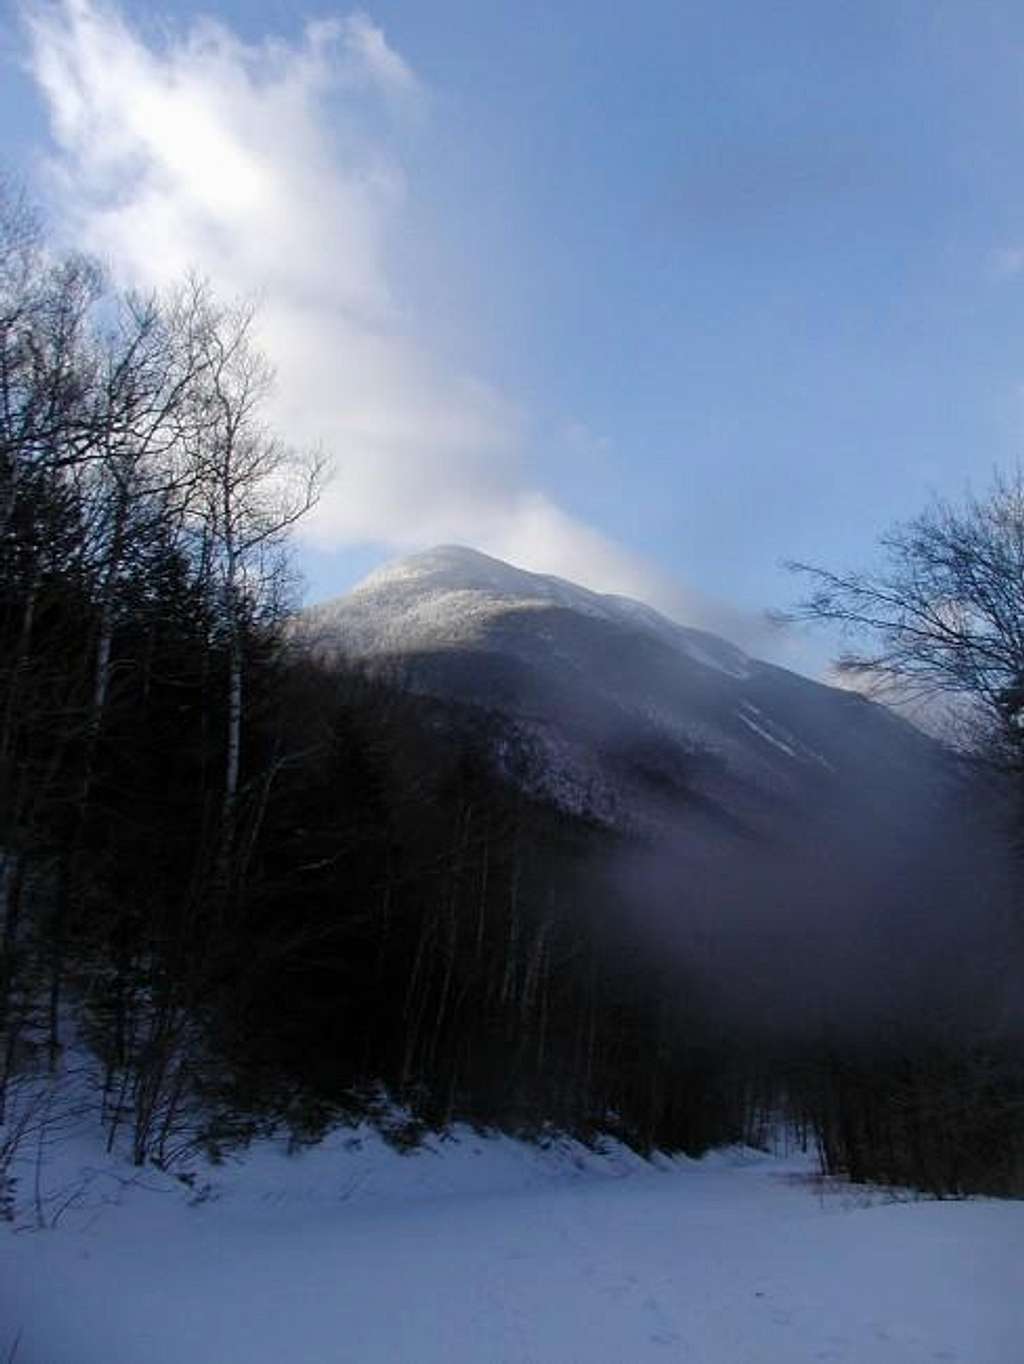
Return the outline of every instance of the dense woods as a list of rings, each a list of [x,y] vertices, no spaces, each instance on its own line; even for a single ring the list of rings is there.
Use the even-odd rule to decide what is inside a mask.
[[[407,694],[398,684],[314,659],[288,624],[295,600],[286,533],[317,498],[319,461],[290,451],[264,424],[271,375],[255,344],[251,311],[219,302],[196,280],[161,298],[116,294],[89,260],[52,254],[31,214],[9,193],[0,212],[0,1117],[0,1162],[38,1124],[84,1108],[135,1161],[169,1164],[282,1124],[307,1141],[338,1117],[400,1102],[411,1141],[418,1125],[463,1119],[525,1131],[617,1132],[639,1147],[702,1151],[717,1143],[758,1139],[783,1119],[820,1147],[828,1170],[950,1193],[1021,1188],[1024,1085],[1017,1020],[950,1016],[938,1020],[878,1017],[851,1030],[803,1027],[781,1037],[720,1004],[721,981],[635,930],[635,909],[606,870],[625,835],[525,795],[514,780],[516,733],[499,714]]]

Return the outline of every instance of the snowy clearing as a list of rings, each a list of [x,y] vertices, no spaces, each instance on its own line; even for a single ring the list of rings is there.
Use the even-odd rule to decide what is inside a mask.
[[[676,1359],[702,1364],[780,1364],[824,1360],[867,1364],[939,1360],[981,1364],[1018,1364],[1024,1357],[1024,1202],[894,1200],[893,1195],[816,1182],[806,1161],[732,1152],[649,1164],[610,1142],[598,1154],[565,1140],[543,1149],[463,1130],[407,1156],[391,1150],[371,1128],[335,1132],[321,1145],[289,1156],[283,1145],[263,1142],[242,1161],[207,1170],[189,1192],[178,1181],[151,1171],[129,1185],[130,1170],[64,1150],[50,1172],[45,1208],[56,1229],[0,1228],[0,1359],[27,1364],[286,1364],[303,1361],[549,1364],[635,1364]]]

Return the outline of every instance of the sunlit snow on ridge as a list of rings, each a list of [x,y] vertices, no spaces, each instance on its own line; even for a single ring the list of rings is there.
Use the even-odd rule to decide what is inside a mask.
[[[500,718],[503,736],[518,735],[521,751],[507,774],[523,789],[571,811],[620,827],[660,831],[686,801],[732,827],[777,821],[778,810],[798,802],[817,809],[822,779],[845,791],[897,790],[920,779],[936,750],[900,720],[869,703],[749,656],[727,640],[673,621],[648,604],[524,570],[463,546],[442,546],[390,563],[372,573],[348,595],[305,611],[296,629],[322,657],[345,659],[378,671],[415,693]]]
[[[478,637],[483,625],[504,612],[557,607],[631,628],[641,627],[669,643],[699,663],[740,679],[749,675],[750,661],[740,649],[701,631],[677,624],[647,604],[617,595],[599,593],[557,577],[525,571],[464,546],[441,546],[383,566],[369,575],[345,599],[346,629],[375,652],[385,651],[388,639],[400,636],[407,649],[423,634],[432,646],[443,640],[461,644]],[[360,607],[372,603],[374,621],[359,629]],[[309,611],[310,619],[330,618],[333,602]],[[394,611],[389,630],[381,631],[381,615]]]

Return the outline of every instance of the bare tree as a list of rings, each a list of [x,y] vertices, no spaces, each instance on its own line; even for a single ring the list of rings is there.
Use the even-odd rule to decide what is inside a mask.
[[[946,699],[977,723],[968,726],[973,737],[994,741],[1003,757],[1017,765],[1024,756],[1024,475],[1019,469],[1010,476],[996,475],[986,497],[971,496],[958,506],[939,499],[914,519],[895,526],[881,538],[882,562],[878,570],[841,573],[799,562],[789,566],[810,580],[813,590],[789,618],[838,624],[851,643],[836,662],[840,672],[866,683],[875,693],[912,701]]]
[[[228,657],[227,719],[223,797],[222,848],[226,856],[234,839],[240,776],[244,701],[245,641],[247,629],[280,617],[285,567],[282,551],[289,529],[317,503],[325,465],[317,454],[301,455],[270,433],[262,413],[273,384],[273,370],[254,342],[254,306],[244,303],[218,311],[208,304],[203,335],[204,365],[195,393],[196,413],[192,454],[197,487],[191,510],[201,538],[200,560],[219,604]]]
[[[103,275],[94,262],[79,253],[55,259],[46,254],[39,222],[25,200],[9,185],[0,180],[0,536],[7,533],[24,477],[41,471],[51,476],[83,460],[83,396],[89,382],[83,346],[91,310],[103,292]]]
[[[801,563],[791,566],[811,580],[813,590],[794,615],[799,619],[837,624],[852,640],[837,665],[886,699],[948,702],[955,729],[945,736],[1002,771],[996,792],[1011,793],[1010,818],[1020,819],[1021,774],[1024,770],[1024,473],[995,476],[986,496],[969,496],[957,505],[937,499],[921,514],[881,537],[882,562],[875,571],[839,573]],[[826,1168],[908,1184],[943,1194],[972,1188],[1010,1192],[1019,1188],[1024,1126],[1024,1060],[1021,1053],[1018,1006],[1022,967],[1018,880],[1011,867],[977,947],[957,961],[955,984],[925,1019],[896,1018],[879,1025],[877,1037],[861,1039],[861,1055],[834,1049],[821,1056],[818,1076],[803,1093],[812,1110]],[[974,782],[963,788],[963,818],[977,818],[979,859],[996,850],[986,832],[990,804]],[[970,912],[985,913],[980,886]]]
[[[100,612],[89,730],[98,730],[109,691],[112,642],[119,591],[140,552],[152,543],[161,526],[183,532],[189,501],[199,477],[181,455],[196,419],[194,393],[211,361],[204,346],[210,303],[206,285],[191,279],[164,298],[129,294],[112,302],[113,323],[96,346],[93,389],[83,437],[88,433],[90,455],[82,481],[87,501],[85,552],[90,560]]]

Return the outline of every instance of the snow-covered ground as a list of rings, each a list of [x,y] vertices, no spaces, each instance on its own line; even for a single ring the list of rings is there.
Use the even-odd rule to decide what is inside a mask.
[[[0,1226],[0,1360],[22,1364],[434,1364],[624,1364],[676,1360],[699,1364],[786,1364],[828,1360],[864,1364],[939,1360],[978,1364],[1019,1364],[1024,1358],[1024,1202],[916,1201],[814,1181],[806,1161],[735,1152],[649,1164],[612,1143],[596,1154],[564,1140],[543,1149],[464,1131],[405,1156],[394,1151],[370,1128],[335,1132],[321,1146],[292,1154],[268,1141],[233,1163],[201,1172],[191,1192],[171,1177],[148,1171],[132,1185],[128,1168],[88,1159],[79,1145],[57,1152],[40,1191],[47,1230]],[[34,1177],[30,1162],[23,1174],[30,1196]]]

